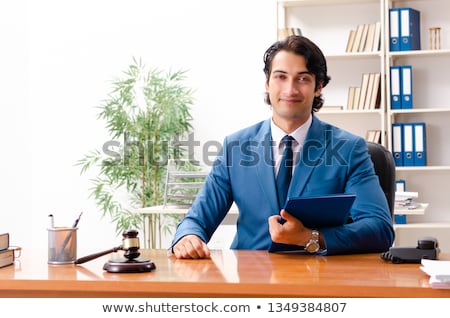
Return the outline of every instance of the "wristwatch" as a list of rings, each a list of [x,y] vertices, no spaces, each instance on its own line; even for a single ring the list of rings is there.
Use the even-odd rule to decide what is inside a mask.
[[[306,245],[305,248],[306,252],[313,254],[318,252],[320,248],[319,237],[319,232],[316,230],[312,230],[312,236],[310,240]]]

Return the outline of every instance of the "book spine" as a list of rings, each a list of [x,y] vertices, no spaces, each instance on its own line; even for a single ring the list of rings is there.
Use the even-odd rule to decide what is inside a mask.
[[[3,250],[5,250],[9,248],[9,233],[2,233],[4,234],[0,234],[0,251]]]
[[[14,250],[12,249],[5,249],[7,250],[0,251],[0,268],[3,267],[10,265],[14,263]]]

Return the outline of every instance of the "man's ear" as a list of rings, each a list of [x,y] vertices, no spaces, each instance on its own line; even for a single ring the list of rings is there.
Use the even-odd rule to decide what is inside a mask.
[[[323,88],[323,84],[321,81],[317,86],[315,92],[315,96],[318,97],[321,95],[321,92]]]

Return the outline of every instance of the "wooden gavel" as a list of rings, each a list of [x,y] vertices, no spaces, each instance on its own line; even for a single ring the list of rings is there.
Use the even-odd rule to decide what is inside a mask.
[[[117,252],[119,250],[125,250],[124,256],[126,259],[131,260],[138,258],[140,255],[139,249],[140,245],[139,244],[139,240],[137,237],[139,231],[133,230],[128,230],[123,233],[122,245],[115,247],[111,249],[89,255],[75,260],[74,264],[81,264],[94,259],[113,252]]]

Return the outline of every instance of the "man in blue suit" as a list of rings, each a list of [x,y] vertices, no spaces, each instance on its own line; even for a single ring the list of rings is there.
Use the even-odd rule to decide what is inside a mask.
[[[374,170],[364,139],[320,120],[313,114],[323,106],[322,90],[329,82],[326,61],[320,49],[306,37],[293,36],[275,43],[264,54],[266,82],[266,102],[273,108],[271,118],[227,136],[203,187],[186,216],[177,228],[171,249],[177,258],[203,258],[211,256],[207,243],[227,213],[234,201],[239,209],[236,234],[230,248],[239,249],[267,250],[273,242],[308,248],[309,252],[327,255],[357,253],[380,252],[388,250],[394,239],[392,221],[387,201]],[[351,209],[351,222],[336,227],[311,229],[304,226],[302,222],[283,210],[277,196],[276,180],[281,159],[286,144],[282,139],[286,134],[293,138],[294,164],[288,197],[301,197],[343,193],[355,193],[356,198]]]

